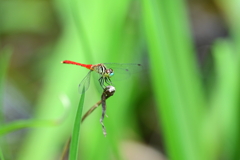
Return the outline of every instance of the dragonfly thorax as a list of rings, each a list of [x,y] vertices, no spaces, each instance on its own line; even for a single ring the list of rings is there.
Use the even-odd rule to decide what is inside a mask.
[[[113,76],[114,74],[113,68],[112,70],[111,68],[109,69],[108,70],[104,64],[98,64],[100,65],[94,66],[93,70],[100,74],[101,75],[103,76],[101,77],[109,77],[109,78]]]

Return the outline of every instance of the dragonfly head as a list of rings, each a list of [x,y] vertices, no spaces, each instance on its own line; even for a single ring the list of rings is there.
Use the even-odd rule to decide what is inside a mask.
[[[114,71],[110,68],[111,69],[107,69],[106,72],[106,76],[111,77],[114,75]]]

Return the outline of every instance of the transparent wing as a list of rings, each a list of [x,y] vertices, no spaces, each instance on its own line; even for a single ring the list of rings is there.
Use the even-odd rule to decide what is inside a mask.
[[[124,64],[118,63],[104,63],[104,65],[108,68],[116,69],[120,69],[124,72],[128,74],[129,73],[131,73],[132,74],[141,72],[143,69],[142,70],[142,66],[141,64],[131,63],[122,63]]]
[[[131,75],[130,71],[126,71],[125,69],[115,68],[114,70],[113,68],[114,74],[111,78],[111,79],[113,82],[116,81],[126,80],[130,78],[131,76]]]
[[[111,80],[115,81],[124,80],[125,80],[131,77],[132,74],[139,73],[142,71],[142,67],[141,64],[127,63],[123,64],[117,63],[104,63],[104,65],[108,68],[109,68],[113,69],[114,73],[114,74],[111,78]]]
[[[80,94],[81,94],[85,93],[83,92],[83,87],[85,90],[85,92],[88,90],[90,84],[91,72],[93,71],[89,71],[88,73],[84,78],[79,85],[78,90]]]

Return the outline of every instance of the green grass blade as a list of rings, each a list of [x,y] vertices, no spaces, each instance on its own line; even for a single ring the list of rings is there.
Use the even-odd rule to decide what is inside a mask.
[[[5,82],[7,70],[8,68],[11,55],[11,49],[7,47],[6,47],[1,51],[0,52],[0,127],[1,125],[0,129],[4,128],[3,127],[4,122],[3,111],[3,104],[4,88]],[[4,154],[3,156],[4,150],[2,150],[2,146],[4,146],[6,145],[5,138],[4,140],[1,136],[0,141],[0,159],[3,160],[4,160]]]
[[[85,95],[84,91],[85,93],[85,88],[83,88],[83,91],[79,103],[75,119],[73,131],[72,136],[70,147],[69,158],[71,160],[77,160],[78,150],[79,140],[79,136],[81,123],[81,119],[82,113],[84,102]]]
[[[211,153],[212,159],[217,159],[220,153],[224,158],[222,159],[238,159],[233,157],[238,154],[237,148],[239,137],[239,133],[238,120],[239,114],[238,110],[239,106],[239,78],[240,80],[239,71],[239,62],[237,58],[238,55],[236,54],[232,44],[230,42],[223,40],[218,40],[215,44],[213,49],[214,53],[214,57],[216,68],[216,75],[218,80],[213,89],[213,94],[211,100],[211,106],[212,110],[211,114],[212,121],[216,123],[211,127],[210,134],[211,136],[214,132],[216,136],[212,139],[205,140],[211,145],[208,145],[210,150],[211,148],[215,148],[215,152]],[[222,146],[223,150],[218,150],[221,149],[217,146]],[[212,141],[216,142],[211,144]],[[214,146],[212,144],[216,144]]]
[[[82,18],[80,16],[79,12],[79,8],[78,3],[80,1],[75,0],[71,0],[71,4],[70,2],[71,8],[71,12],[74,22],[75,26],[77,30],[77,34],[80,41],[82,45],[82,48],[86,56],[87,55],[89,55],[85,57],[87,57],[89,61],[93,61],[93,59],[90,43],[86,30],[84,27],[84,26],[82,22]]]
[[[5,160],[2,152],[2,149],[0,147],[0,160]]]
[[[8,67],[11,54],[11,50],[7,47],[3,49],[0,53],[0,124],[1,124],[3,120],[2,114],[3,112],[2,113],[3,100],[4,86],[6,75],[7,69]]]
[[[2,136],[3,135],[17,130],[26,128],[39,127],[56,126],[58,124],[57,121],[53,120],[18,120],[20,121],[13,122],[10,124],[8,124],[1,126],[0,131],[0,136]]]
[[[150,56],[152,72],[153,84],[155,88],[156,97],[159,104],[159,111],[160,123],[163,123],[163,130],[165,133],[166,145],[169,153],[170,159],[193,159],[198,156],[200,160],[205,158],[202,152],[203,147],[201,146],[199,128],[201,124],[204,102],[203,93],[200,80],[196,66],[196,60],[194,59],[189,31],[187,27],[186,15],[183,1],[171,1],[143,0],[143,12],[144,22],[148,45],[150,52]]]

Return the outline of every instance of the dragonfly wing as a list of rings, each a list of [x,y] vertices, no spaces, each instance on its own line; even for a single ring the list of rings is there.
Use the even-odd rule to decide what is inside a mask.
[[[142,70],[142,66],[141,64],[131,63],[126,63],[122,64],[116,63],[104,63],[104,66],[105,64],[107,68],[117,69],[117,68],[125,70],[125,72],[130,72],[132,74],[141,72],[143,69]]]
[[[80,94],[81,94],[85,93],[83,92],[83,87],[86,93],[87,89],[88,90],[90,84],[91,72],[93,71],[89,71],[88,73],[84,78],[79,85],[78,90]]]
[[[126,69],[119,68],[115,68],[114,70],[113,68],[114,74],[111,78],[111,80],[116,81],[126,80],[131,77],[131,75],[130,71],[124,70]]]
[[[141,64],[127,63],[123,64],[115,63],[104,63],[104,66],[105,64],[107,68],[109,68],[113,69],[114,73],[114,75],[110,78],[115,81],[118,80],[124,80],[130,78],[132,74],[139,73],[142,71],[142,67]]]

